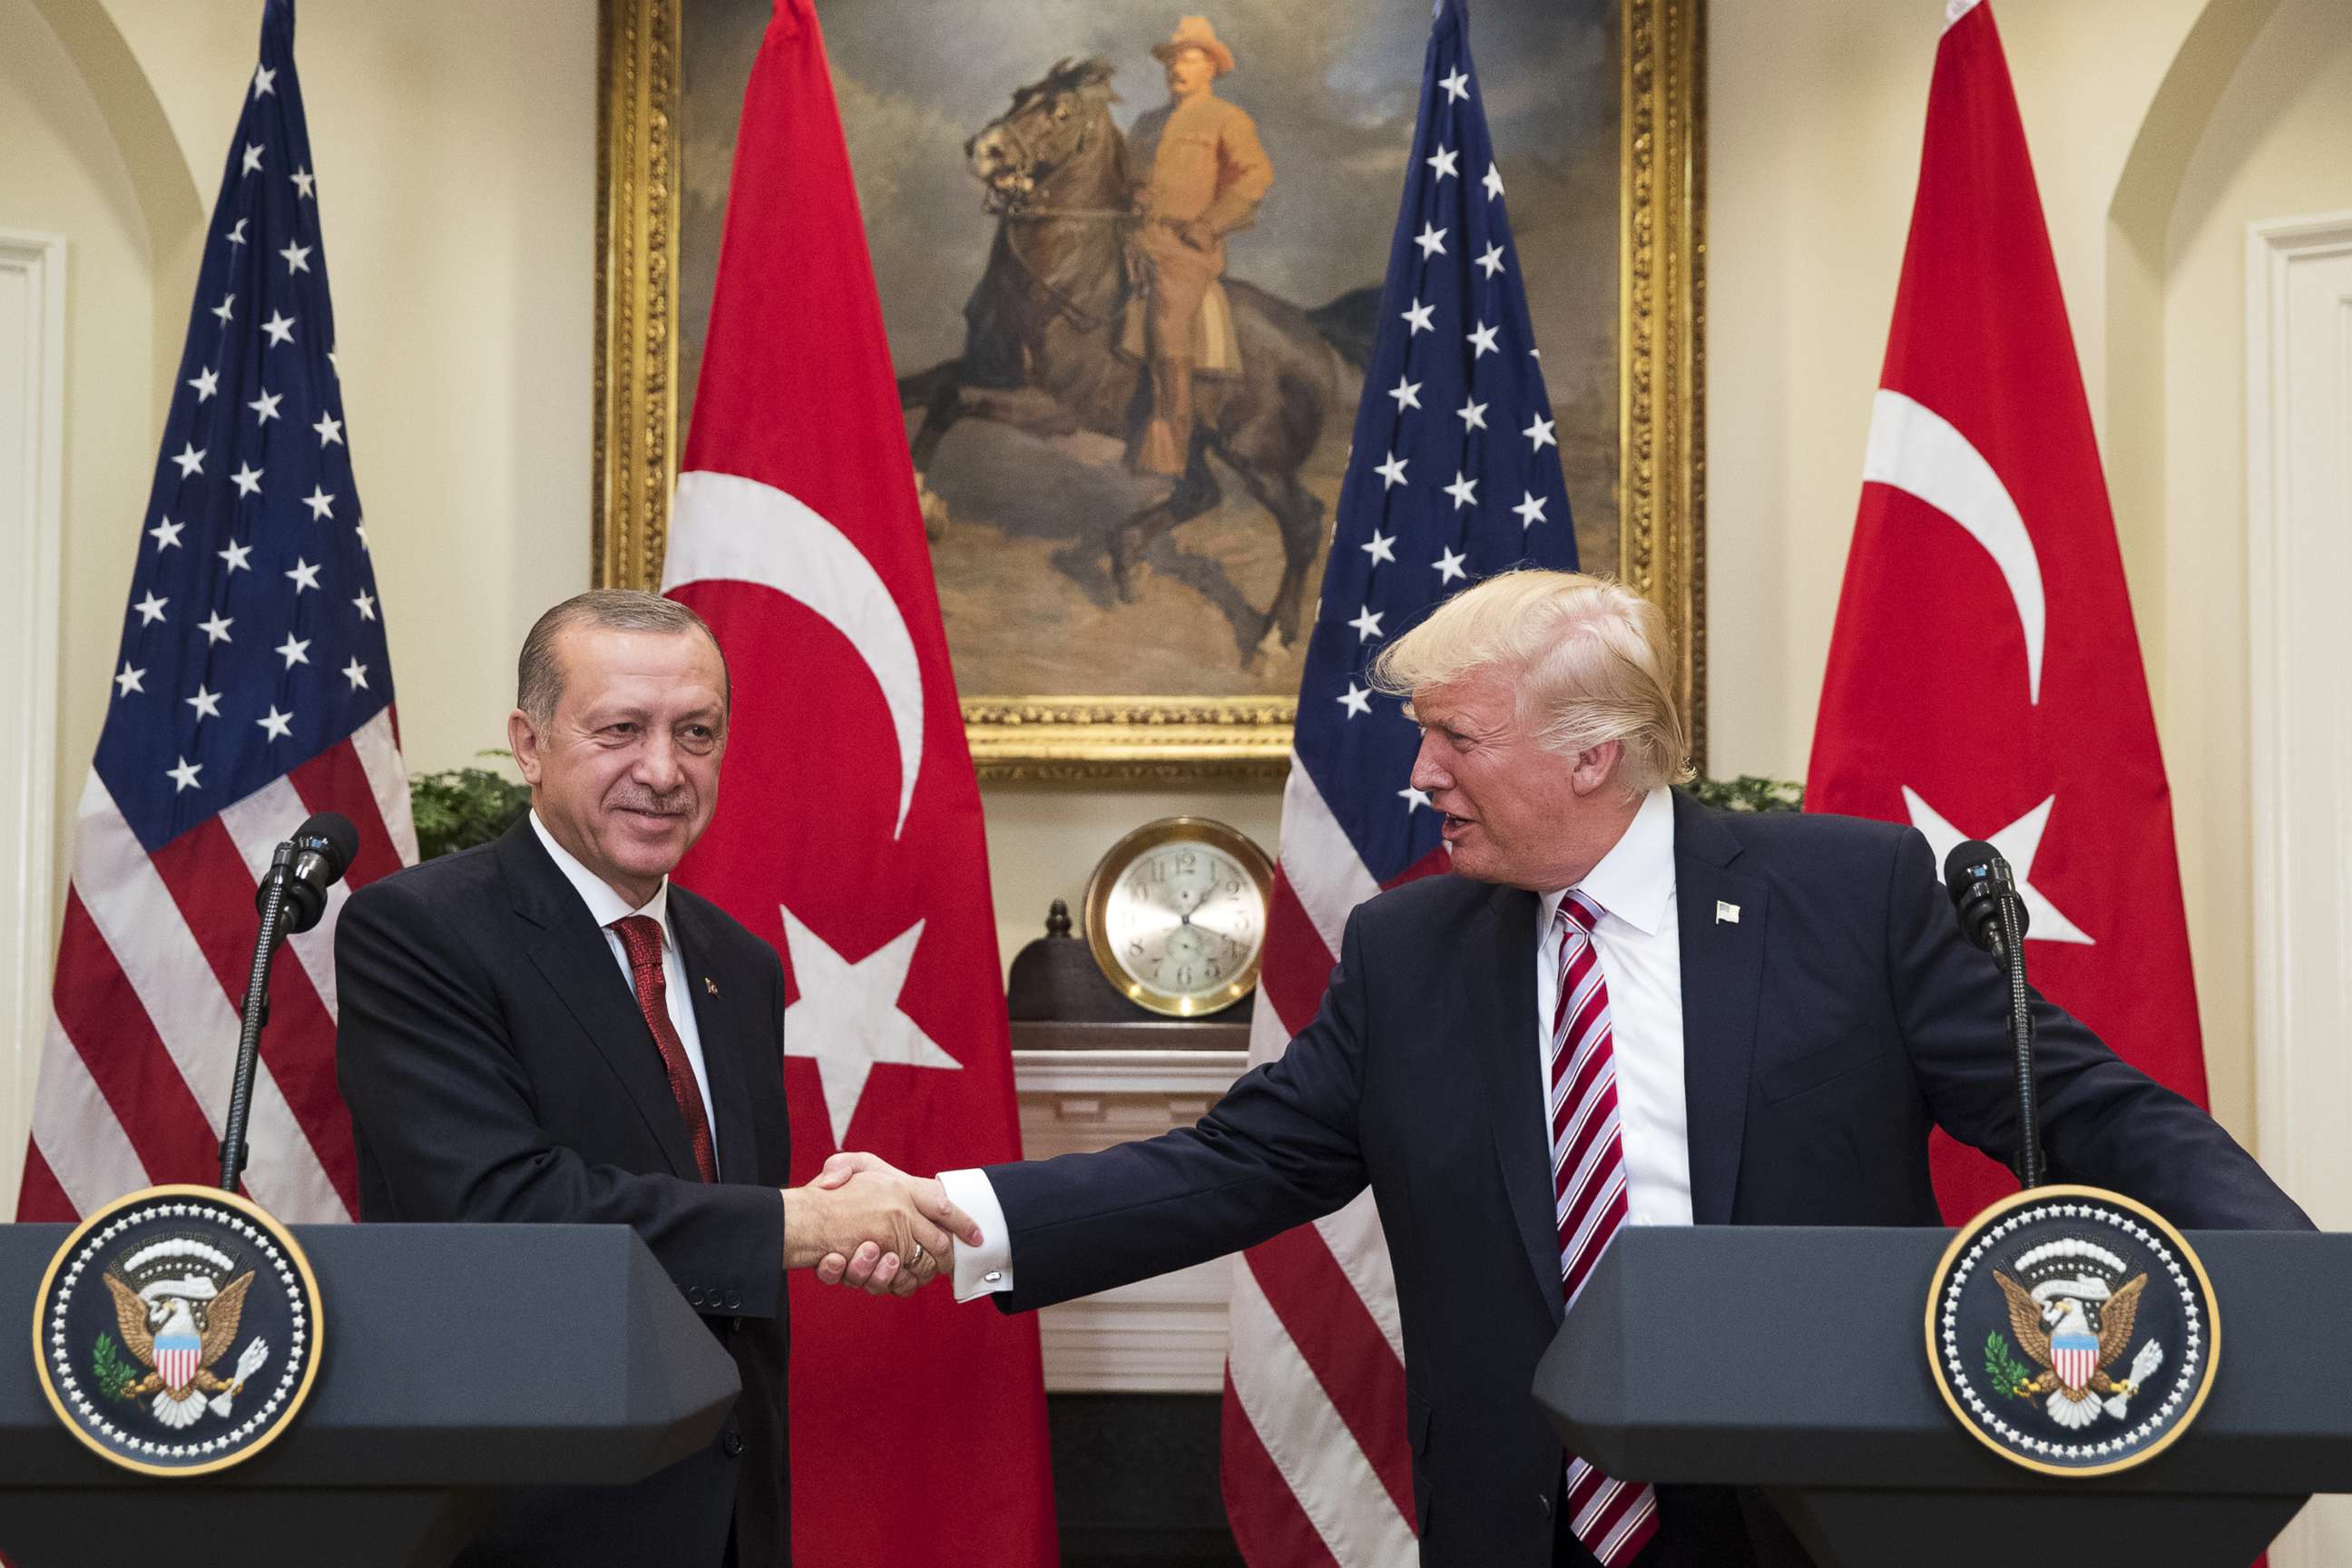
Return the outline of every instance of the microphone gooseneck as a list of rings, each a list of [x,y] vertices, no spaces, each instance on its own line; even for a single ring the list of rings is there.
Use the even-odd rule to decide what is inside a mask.
[[[1995,955],[2008,985],[2008,1031],[2011,1047],[2020,1135],[2016,1171],[2023,1188],[2035,1188],[2045,1182],[2045,1164],[2040,1132],[2032,1022],[2022,945],[2030,921],[2011,867],[1997,847],[1972,839],[1958,846],[1945,858],[1944,880],[1966,937],[1975,945]]]
[[[257,1068],[259,1039],[268,1016],[268,987],[275,954],[288,936],[313,929],[324,914],[330,888],[344,875],[358,849],[357,830],[346,816],[324,811],[308,817],[290,838],[278,845],[257,889],[256,906],[259,918],[248,983],[240,1014],[240,1036],[230,1101],[220,1147],[219,1184],[225,1191],[236,1192],[247,1160],[246,1138]]]

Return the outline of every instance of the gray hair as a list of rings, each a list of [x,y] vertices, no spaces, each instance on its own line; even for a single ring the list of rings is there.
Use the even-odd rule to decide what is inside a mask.
[[[516,705],[539,727],[551,723],[562,695],[563,673],[556,645],[562,633],[577,626],[682,635],[696,631],[709,640],[721,663],[723,700],[731,707],[731,677],[715,635],[698,614],[685,604],[643,591],[605,589],[584,592],[554,605],[539,618],[524,640],[518,662]]]
[[[1632,795],[1691,778],[1687,733],[1675,706],[1666,622],[1657,605],[1615,581],[1572,573],[1524,569],[1503,573],[1457,593],[1378,656],[1368,677],[1376,690],[1402,699],[1500,664],[1516,669],[1517,710],[1540,745],[1569,756],[1614,740],[1623,746],[1617,778]]]

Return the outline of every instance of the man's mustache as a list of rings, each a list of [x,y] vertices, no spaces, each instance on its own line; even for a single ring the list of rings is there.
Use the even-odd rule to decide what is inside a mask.
[[[621,794],[608,798],[607,807],[617,810],[630,810],[668,815],[682,815],[689,812],[696,797],[691,788],[683,788],[660,795],[642,791]]]

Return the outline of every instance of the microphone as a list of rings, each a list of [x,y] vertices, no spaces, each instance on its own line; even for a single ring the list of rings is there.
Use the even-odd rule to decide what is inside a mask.
[[[320,812],[307,818],[289,839],[279,845],[256,894],[256,910],[265,912],[273,890],[283,900],[281,936],[308,931],[315,927],[324,912],[328,889],[343,876],[358,848],[358,831],[348,818],[334,812]]]
[[[2009,863],[1995,847],[1980,840],[1969,840],[1955,847],[1946,858],[1943,880],[1958,915],[1964,935],[1978,948],[2002,957],[2005,939],[2001,913],[2005,904],[2014,915],[2017,935],[2021,940],[2030,921]]]
[[[1974,945],[1994,955],[2003,972],[2008,995],[2008,1042],[2012,1051],[2015,1098],[2020,1120],[2020,1149],[2014,1167],[2023,1187],[2030,1189],[2043,1184],[2044,1160],[2039,1132],[2038,1090],[2033,1053],[2033,1027],[2022,945],[2029,918],[2009,862],[1994,846],[1978,839],[1958,844],[1945,858],[1944,879],[1965,936]]]
[[[259,1042],[268,1014],[268,989],[274,955],[288,935],[313,929],[324,912],[329,889],[342,877],[358,850],[358,833],[352,821],[338,813],[320,812],[308,817],[290,838],[278,846],[256,891],[256,906],[259,920],[246,994],[240,1011],[240,1034],[229,1106],[219,1152],[220,1187],[236,1193],[247,1158],[246,1140],[257,1072]]]

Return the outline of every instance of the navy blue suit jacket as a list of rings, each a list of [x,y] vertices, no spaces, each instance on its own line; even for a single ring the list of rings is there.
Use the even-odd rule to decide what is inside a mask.
[[[790,1129],[782,1080],[783,980],[776,952],[709,902],[672,883],[667,910],[688,974],[709,979],[692,994],[716,1124],[720,1182],[704,1184],[653,1037],[601,930],[524,818],[495,842],[432,860],[376,881],[352,896],[336,926],[339,1082],[353,1120],[363,1222],[619,1223],[632,1226],[736,1362],[744,1393],[708,1448],[633,1487],[559,1489],[510,1494],[459,1562],[467,1565],[635,1568],[649,1562],[709,1568],[724,1559],[731,1527],[741,1563],[790,1563],[785,1407],[789,1330],[782,1275],[782,1187],[789,1183]]]
[[[988,1170],[1007,1220],[1016,1290],[994,1298],[1004,1310],[1028,1310],[1215,1258],[1335,1210],[1370,1185],[1391,1254],[1405,1347],[1407,1421],[1423,1563],[1523,1568],[1550,1563],[1561,1449],[1528,1397],[1536,1364],[1562,1317],[1545,1119],[1534,1068],[1537,894],[1443,875],[1392,889],[1355,910],[1320,1014],[1278,1060],[1250,1072],[1194,1127],[1104,1152]],[[1675,825],[1691,1195],[1697,1224],[1938,1226],[1926,1147],[1931,1125],[2007,1162],[2019,1142],[2001,986],[1992,959],[1966,944],[1923,837],[1909,827],[1824,816],[1715,814],[1677,795]],[[2181,1226],[2309,1228],[2303,1213],[2207,1114],[2122,1062],[2080,1023],[2036,997],[2040,1083],[2051,1178],[2100,1184],[2141,1199]],[[1661,1515],[1680,1561],[1748,1561],[1739,1510],[1683,1509],[1668,1497]],[[1737,923],[1715,919],[1718,900],[1740,907]]]

